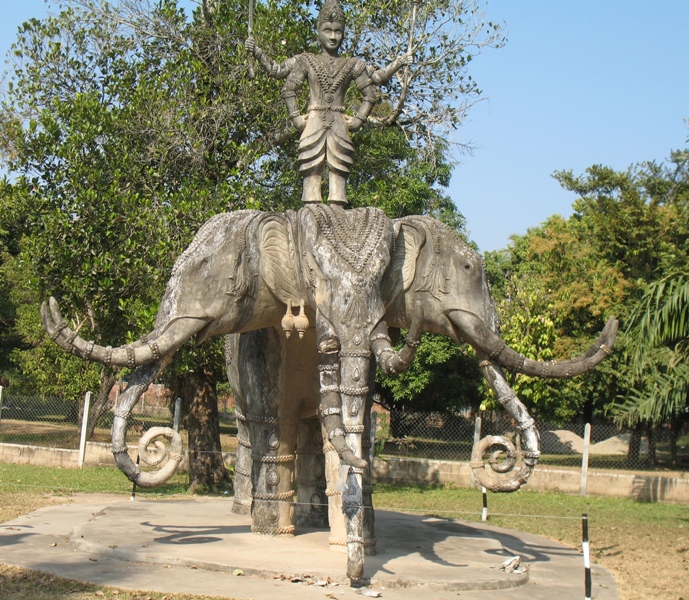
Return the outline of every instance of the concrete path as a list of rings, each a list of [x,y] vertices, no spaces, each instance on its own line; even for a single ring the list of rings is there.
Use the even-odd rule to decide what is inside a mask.
[[[117,498],[92,504],[72,504],[43,508],[0,526],[0,562],[45,571],[66,577],[129,589],[202,594],[233,598],[262,600],[357,599],[361,591],[346,585],[346,555],[328,551],[328,531],[309,529],[293,537],[269,537],[250,533],[250,517],[231,514],[231,499],[207,498],[129,501]],[[583,599],[583,560],[579,552],[540,537],[486,525],[378,510],[375,514],[378,554],[366,558],[365,574],[372,579],[370,588],[389,600],[452,600],[485,600],[496,598],[522,600]],[[603,567],[593,567],[594,600],[616,600],[618,596],[614,578]],[[504,573],[499,564],[517,554],[529,568],[525,573]]]

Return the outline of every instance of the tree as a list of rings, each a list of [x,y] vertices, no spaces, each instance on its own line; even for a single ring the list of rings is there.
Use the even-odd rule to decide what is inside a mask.
[[[629,389],[623,403],[617,407],[616,416],[619,421],[631,424],[647,422],[655,426],[665,423],[671,424],[671,459],[673,466],[677,466],[677,441],[681,420],[686,419],[689,408],[689,273],[678,272],[651,283],[630,317],[628,328],[631,339],[629,353],[635,377],[633,387]]]
[[[245,6],[240,3],[203,1],[189,20],[175,1],[121,0],[117,5],[89,0],[67,0],[59,15],[25,23],[12,50],[13,69],[1,107],[0,143],[5,165],[14,178],[3,191],[7,198],[22,198],[22,234],[15,265],[33,264],[35,276],[24,283],[21,301],[30,313],[49,294],[59,296],[68,318],[99,341],[110,343],[135,339],[151,327],[169,268],[203,222],[217,212],[245,208],[276,210],[299,207],[296,137],[288,128],[277,84],[263,77],[247,78],[247,59],[241,43],[246,37]],[[355,138],[360,157],[352,183],[356,204],[376,202],[393,216],[415,212],[438,213],[457,226],[463,221],[442,191],[450,175],[446,144],[440,143],[443,120],[430,120],[432,106],[450,128],[458,126],[466,106],[461,99],[479,93],[466,74],[466,65],[480,48],[501,43],[499,27],[484,28],[475,2],[429,2],[420,12],[417,33],[420,61],[406,76],[393,82],[388,99],[403,88],[409,101],[403,109],[384,99],[369,127]],[[306,50],[315,42],[313,5],[286,1],[256,6],[256,34],[276,58]],[[214,384],[224,371],[212,344],[208,351],[187,348],[177,360],[176,376],[184,376],[190,410],[207,411],[188,420],[199,449],[220,447],[214,432],[204,426],[214,403]],[[364,50],[369,61],[392,51],[380,41],[393,38],[399,46],[409,15],[394,2],[374,9],[386,19],[371,18],[372,4],[353,6],[351,48]],[[43,360],[29,361],[30,352],[49,341],[26,337],[32,348],[12,355],[27,375],[52,367]],[[101,398],[115,376],[127,374],[104,368],[100,373]],[[220,460],[199,466],[199,473],[225,472]],[[453,26],[467,32],[468,37],[447,37]],[[221,477],[199,477],[213,487]],[[400,172],[403,184],[384,177]],[[26,333],[22,322],[13,330]]]
[[[546,343],[538,346],[540,353],[552,352],[552,358],[561,358],[575,353],[590,343],[606,316],[613,314],[628,322],[646,288],[652,281],[685,265],[688,259],[686,242],[689,225],[688,152],[673,152],[667,164],[641,163],[621,172],[600,166],[589,167],[584,175],[576,177],[569,171],[554,174],[565,188],[580,195],[574,203],[574,214],[568,220],[555,215],[523,236],[514,238],[506,255],[488,255],[489,274],[506,273],[508,283],[496,286],[497,294],[506,300],[501,303],[505,337],[526,345],[526,354],[533,343],[533,323],[552,324],[555,335],[550,341],[537,334]],[[613,357],[598,369],[569,384],[521,381],[521,394],[539,404],[537,397],[550,399],[561,413],[564,406],[570,415],[580,412],[587,422],[596,414],[603,415],[613,408],[617,396],[626,397],[636,384],[631,367],[625,360],[626,334],[621,332]]]

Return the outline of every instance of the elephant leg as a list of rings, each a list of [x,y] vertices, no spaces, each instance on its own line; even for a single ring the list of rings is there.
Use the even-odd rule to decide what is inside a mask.
[[[231,381],[236,378],[237,397],[242,400],[237,407],[238,420],[246,425],[238,431],[248,432],[247,439],[241,434],[243,453],[250,451],[252,464],[250,469],[244,461],[240,466],[246,478],[251,471],[251,499],[252,531],[273,535],[294,533],[293,504],[294,461],[298,418],[292,413],[297,409],[282,402],[285,389],[285,356],[284,337],[274,328],[241,334],[233,361],[237,368],[228,371]]]
[[[373,465],[371,447],[372,447],[371,430],[371,412],[373,401],[373,396],[370,392],[367,399],[364,417],[364,431],[362,435],[362,447],[364,455],[370,458],[369,462],[369,466],[365,471],[363,477],[362,491],[363,501],[363,525],[364,551],[366,555],[376,555],[375,519],[372,498],[373,493],[372,480]],[[370,389],[373,390],[375,381],[375,367],[372,365],[369,378],[370,384]]]
[[[234,498],[232,512],[236,514],[248,514],[251,512],[252,498],[252,452],[249,427],[243,414],[240,419],[239,412],[236,420],[237,426],[237,439],[238,443],[237,452],[237,458],[235,466],[234,489]]]
[[[301,419],[298,428],[296,455],[297,505],[295,513],[295,526],[324,528],[328,526],[328,520],[325,471],[325,460],[323,450],[321,427],[318,418]]]
[[[249,421],[253,420],[254,440],[260,440],[252,442],[253,460],[252,483],[253,487],[252,532],[273,535],[294,534],[294,467],[296,432],[297,425],[296,421],[279,420],[268,411],[260,415],[252,415]]]
[[[327,485],[326,494],[328,501],[328,518],[330,530],[329,542],[330,550],[339,553],[346,552],[346,532],[342,506],[342,486],[339,481],[339,475],[342,464],[339,456],[334,446],[330,443],[326,427],[322,425],[323,450]]]
[[[236,514],[250,514],[252,502],[252,458],[249,426],[244,416],[248,410],[247,398],[241,385],[239,370],[238,358],[240,339],[240,334],[226,335],[224,345],[227,375],[235,397],[237,434],[238,443],[233,485],[234,493],[232,512]]]
[[[530,416],[526,408],[508,384],[500,367],[491,361],[485,353],[479,352],[478,356],[485,379],[506,411],[516,420],[521,449],[522,463],[519,471],[510,480],[492,481],[487,476],[487,466],[484,462],[483,455],[489,448],[502,447],[507,453],[507,459],[501,464],[497,463],[501,451],[494,452],[489,463],[490,468],[496,473],[509,473],[514,470],[517,452],[510,440],[502,436],[486,436],[473,448],[471,466],[477,480],[482,486],[495,492],[514,492],[527,482],[535,467],[540,456],[539,437],[534,421]]]

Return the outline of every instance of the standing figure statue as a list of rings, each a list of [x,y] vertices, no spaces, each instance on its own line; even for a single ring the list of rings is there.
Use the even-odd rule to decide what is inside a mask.
[[[398,58],[384,68],[376,70],[360,59],[338,56],[344,35],[345,15],[339,0],[326,0],[318,16],[318,37],[322,50],[321,54],[302,53],[279,64],[261,50],[250,35],[245,44],[246,51],[255,57],[271,78],[278,80],[286,79],[281,93],[294,126],[301,134],[298,150],[299,169],[304,179],[302,199],[303,203],[322,203],[321,186],[324,169],[327,163],[329,180],[328,202],[344,207],[346,203],[346,182],[353,161],[354,149],[349,132],[359,130],[365,123],[377,99],[375,87],[384,83],[403,66],[411,64],[412,54],[408,53]],[[353,81],[364,96],[356,116],[345,115],[344,97],[349,86]],[[311,93],[306,115],[300,113],[297,103],[297,94],[306,79]]]

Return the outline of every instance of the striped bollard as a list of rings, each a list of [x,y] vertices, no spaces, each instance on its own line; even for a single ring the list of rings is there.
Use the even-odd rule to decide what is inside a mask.
[[[591,600],[592,592],[591,590],[592,586],[589,543],[588,522],[588,518],[587,514],[582,514],[582,535],[583,533],[582,549],[584,558],[585,574],[585,600]]]
[[[486,522],[488,518],[488,514],[487,493],[486,488],[482,486],[481,488],[482,490],[482,499],[483,503],[482,514],[482,522]]]

